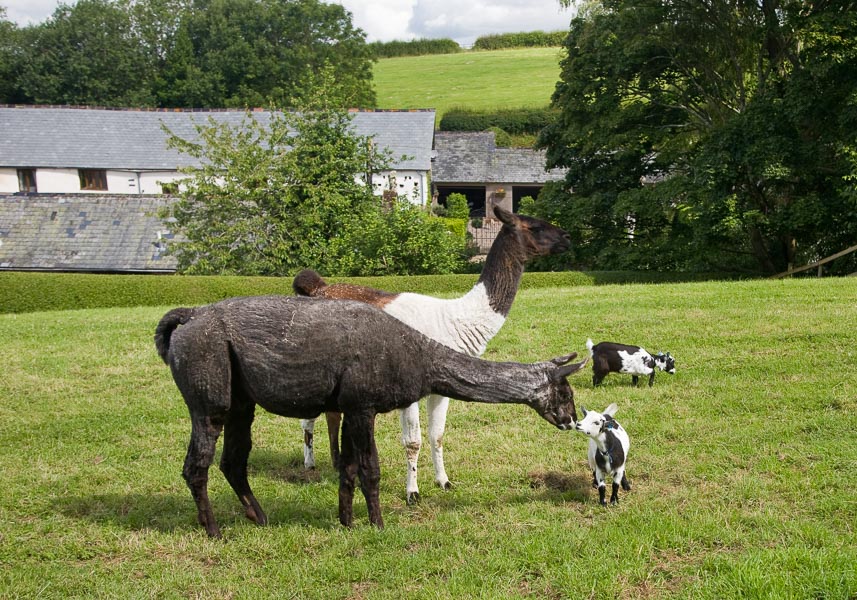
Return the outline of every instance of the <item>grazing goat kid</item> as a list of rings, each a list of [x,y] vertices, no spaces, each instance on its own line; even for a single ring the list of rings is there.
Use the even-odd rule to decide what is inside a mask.
[[[638,385],[639,376],[649,376],[649,388],[653,385],[656,367],[670,374],[675,374],[675,359],[668,353],[658,353],[654,357],[641,347],[607,342],[593,343],[591,339],[587,339],[586,345],[593,360],[593,385],[597,387],[610,372],[632,374],[632,385]]]
[[[356,300],[373,305],[447,347],[474,356],[482,355],[487,344],[503,325],[515,298],[526,262],[535,257],[562,253],[570,247],[569,235],[562,229],[537,218],[514,214],[496,206],[494,212],[503,225],[491,247],[480,276],[473,288],[463,296],[452,299],[441,299],[414,293],[391,293],[352,284],[328,284],[313,270],[304,270],[295,277],[293,287],[296,294],[321,298]],[[419,501],[417,469],[422,440],[418,404],[414,404],[400,411],[402,438],[407,460],[406,497],[409,504]],[[441,395],[433,394],[427,397],[428,434],[437,485],[445,489],[451,487],[444,463],[442,445],[449,399]],[[315,467],[313,445],[314,420],[303,420],[305,468]],[[333,463],[337,466],[339,415],[329,411],[326,415]]]
[[[380,466],[373,434],[376,414],[411,405],[425,395],[434,393],[474,402],[527,404],[558,429],[571,429],[576,416],[572,389],[566,378],[587,363],[567,364],[576,354],[534,364],[494,363],[456,352],[424,336],[388,314],[364,303],[279,296],[233,298],[199,308],[178,308],[166,313],[156,328],[155,342],[159,355],[169,367],[189,410],[193,430],[182,472],[198,508],[198,520],[210,537],[221,537],[207,493],[208,472],[221,430],[225,436],[220,469],[244,506],[246,516],[260,526],[268,522],[247,480],[247,463],[251,445],[251,429],[256,405],[281,416],[309,419],[329,410],[343,413],[339,495],[339,521],[350,527],[355,477],[359,477],[372,525],[383,527],[379,501]]]
[[[606,506],[605,496],[606,492],[605,475],[610,475],[612,480],[611,504],[618,504],[618,490],[620,483],[624,490],[629,491],[631,486],[625,473],[626,461],[630,444],[628,434],[613,417],[618,409],[616,404],[612,402],[603,413],[583,409],[584,419],[576,423],[575,429],[589,436],[588,461],[593,474],[593,487],[598,487],[600,504]]]

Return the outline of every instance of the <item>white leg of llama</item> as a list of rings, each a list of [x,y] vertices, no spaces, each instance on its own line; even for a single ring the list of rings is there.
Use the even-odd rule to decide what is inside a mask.
[[[417,466],[421,445],[421,431],[419,417],[419,403],[415,403],[400,411],[400,417],[402,433],[402,442],[406,450],[407,464],[406,496],[408,505],[419,501],[419,495],[417,479]]]
[[[442,489],[449,489],[451,485],[445,471],[443,455],[443,442],[449,398],[436,395],[429,395],[426,402],[428,422],[428,432],[431,449],[431,453],[435,474],[435,481]]]

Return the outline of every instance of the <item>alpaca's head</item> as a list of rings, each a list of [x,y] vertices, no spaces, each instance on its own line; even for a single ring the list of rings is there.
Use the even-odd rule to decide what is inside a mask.
[[[586,365],[588,358],[579,363],[565,364],[577,356],[576,352],[572,354],[556,358],[544,364],[547,372],[547,381],[528,402],[543,418],[558,428],[564,430],[573,429],[577,418],[574,400],[574,392],[567,379],[570,375],[579,371]]]
[[[561,253],[569,249],[570,245],[570,236],[565,230],[538,218],[512,213],[500,207],[494,207],[495,216],[504,224],[503,230],[514,235],[519,245],[524,251],[527,259]]]

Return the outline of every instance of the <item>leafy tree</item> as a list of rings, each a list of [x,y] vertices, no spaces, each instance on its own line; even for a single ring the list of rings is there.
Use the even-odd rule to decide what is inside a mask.
[[[545,188],[535,209],[558,220],[574,237],[575,259],[580,265],[603,268],[743,268],[768,272],[784,270],[788,264],[823,256],[853,243],[857,233],[854,156],[857,145],[857,10],[854,2],[771,0],[694,2],[690,0],[607,0],[587,3],[571,25],[561,77],[552,101],[561,110],[558,120],[543,131],[539,143],[547,149],[549,165],[570,168],[564,185]]]
[[[390,156],[372,149],[367,138],[352,133],[350,114],[337,106],[336,91],[329,91],[333,70],[322,71],[322,79],[300,98],[300,112],[247,113],[239,128],[212,121],[197,127],[198,140],[187,140],[171,134],[170,145],[199,159],[201,165],[184,170],[189,177],[180,187],[179,199],[172,212],[177,228],[187,239],[172,246],[181,272],[191,274],[290,275],[307,266],[330,275],[448,272],[454,267],[456,255],[448,234],[437,221],[430,221],[420,209],[401,201],[388,210],[364,183],[367,173],[385,168]]]
[[[195,0],[184,16],[167,48],[163,68],[158,79],[157,94],[161,105],[223,107],[264,106],[271,102],[285,106],[294,106],[294,91],[307,87],[313,74],[325,65],[333,65],[338,87],[347,91],[347,106],[374,106],[375,98],[371,83],[372,56],[362,31],[353,27],[348,13],[339,4],[327,4],[314,0]]]
[[[59,5],[51,19],[41,25],[25,29],[26,44],[21,49],[25,57],[17,83],[21,95],[30,102],[50,104],[138,106],[152,105],[152,97],[149,89],[153,74],[153,68],[133,28],[128,12],[110,0],[80,0],[75,6]]]
[[[20,67],[21,58],[20,45],[20,39],[21,33],[15,24],[6,18],[6,9],[0,5],[0,103],[16,103],[21,101],[18,95],[15,83]]]

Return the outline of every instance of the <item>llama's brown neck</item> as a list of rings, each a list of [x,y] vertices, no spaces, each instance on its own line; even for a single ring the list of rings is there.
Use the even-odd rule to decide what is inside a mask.
[[[491,308],[498,313],[507,316],[515,299],[528,256],[525,249],[521,247],[513,229],[504,225],[491,247],[478,282],[484,285],[488,295]]]

